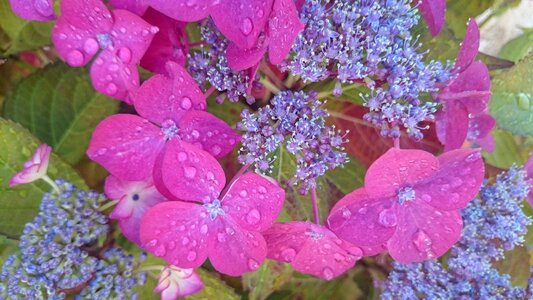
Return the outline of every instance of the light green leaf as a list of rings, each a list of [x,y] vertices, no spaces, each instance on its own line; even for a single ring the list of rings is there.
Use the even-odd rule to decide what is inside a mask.
[[[0,268],[4,263],[5,259],[16,251],[18,246],[18,241],[13,239],[8,238],[2,235],[0,235]]]
[[[291,278],[293,272],[291,267],[289,264],[274,262],[276,261],[266,260],[256,272],[243,274],[242,280],[244,289],[249,291],[248,299],[253,300],[262,300],[267,298],[270,294],[281,289]]]
[[[506,59],[516,62],[526,57],[529,53],[533,51],[533,31],[529,30],[529,31],[514,39],[506,43],[500,51],[499,54],[500,57]]]
[[[527,148],[519,144],[516,139],[509,132],[499,129],[492,130],[492,135],[495,141],[495,149],[492,153],[484,152],[483,153],[486,163],[501,169],[509,169],[514,164],[522,165],[527,160],[529,152]]]
[[[240,112],[247,107],[241,102],[231,102],[226,100],[221,104],[213,104],[208,106],[208,111],[224,121],[229,125],[234,127],[237,123],[241,121]]]
[[[330,171],[325,174],[327,180],[334,184],[339,190],[346,194],[347,194],[360,187],[364,185],[364,177],[366,168],[354,158],[351,156],[349,156],[349,162],[343,166]]]
[[[200,268],[195,270],[201,278],[204,285],[203,289],[197,293],[187,297],[184,299],[197,300],[210,300],[214,299],[235,300],[240,299],[240,296],[230,287],[223,281],[219,277],[218,275],[207,271]]]
[[[21,80],[11,94],[6,99],[3,116],[19,123],[30,130],[36,136],[51,146],[67,162],[74,164],[83,157],[94,129],[100,121],[118,110],[119,102],[96,92],[91,85],[87,70],[83,68],[71,68],[64,64],[58,63],[46,67]]]
[[[464,36],[466,29],[466,24],[470,18],[474,18],[482,13],[487,9],[491,7],[495,2],[498,2],[498,0],[471,0],[467,1],[447,1],[446,6],[446,20],[445,24],[454,32],[456,36]]]
[[[492,90],[493,94],[491,99],[489,108],[492,116],[496,119],[499,127],[519,135],[533,135],[533,56],[532,54],[511,68],[501,72],[492,81]]]
[[[25,223],[30,222],[37,213],[43,194],[51,189],[47,184],[41,181],[9,188],[9,180],[16,173],[21,170],[24,162],[29,159],[40,142],[25,129],[19,125],[11,121],[0,118],[0,157],[0,233],[10,238],[17,238],[21,233]],[[48,171],[48,175],[53,179],[62,178],[71,182],[82,189],[88,188],[78,174],[67,164],[61,160],[57,155],[52,154]]]
[[[511,277],[511,283],[515,286],[526,287],[530,273],[530,269],[529,265],[530,255],[526,248],[527,247],[515,247],[514,249],[505,253],[505,259],[495,262],[494,264],[497,270],[502,274],[509,274]]]
[[[50,44],[51,31],[54,23],[53,21],[46,22],[30,21],[24,20],[17,16],[12,11],[8,0],[0,0],[0,29],[3,31],[4,35],[0,41],[2,42],[0,45],[0,56],[6,56],[12,54],[34,49]]]

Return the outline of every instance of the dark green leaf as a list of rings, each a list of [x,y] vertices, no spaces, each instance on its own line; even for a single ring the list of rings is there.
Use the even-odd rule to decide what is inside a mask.
[[[519,144],[516,139],[509,132],[499,129],[492,130],[492,135],[495,141],[495,150],[491,153],[483,152],[483,156],[487,164],[503,169],[508,169],[514,164],[522,165],[528,158],[529,154],[528,147]]]
[[[101,120],[117,111],[119,102],[96,92],[92,87],[86,68],[71,68],[64,64],[56,63],[36,72],[19,82],[17,86],[6,100],[3,115],[8,118],[21,124],[42,140],[51,146],[66,161],[73,164],[78,162],[83,156],[89,143],[90,138],[95,127]]]
[[[233,300],[240,299],[240,296],[230,287],[223,281],[219,277],[217,274],[212,273],[200,268],[195,271],[200,275],[204,285],[204,289],[193,295],[186,297],[186,299],[197,300],[209,300],[216,299]]]
[[[514,249],[505,253],[505,259],[498,261],[494,263],[495,266],[501,274],[509,274],[511,277],[511,283],[516,286],[526,287],[530,273],[530,268],[529,264],[530,256],[526,248],[524,247],[515,247]]]

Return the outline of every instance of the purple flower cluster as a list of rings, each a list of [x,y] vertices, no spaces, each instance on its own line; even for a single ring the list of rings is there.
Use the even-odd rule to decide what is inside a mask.
[[[323,107],[323,103],[318,100],[315,91],[307,94],[302,91],[298,92],[285,91],[275,96],[269,105],[260,109],[257,113],[253,114],[246,110],[241,113],[242,121],[238,128],[244,131],[242,138],[242,146],[239,152],[239,159],[242,164],[250,164],[255,163],[256,169],[262,172],[268,171],[271,167],[270,161],[274,159],[273,154],[278,148],[284,146],[288,152],[295,155],[297,162],[295,178],[303,182],[302,191],[306,191],[310,188],[315,187],[315,179],[328,171],[342,165],[347,162],[347,157],[342,146],[345,141],[340,131],[336,130],[334,126],[327,126],[325,120],[328,114]]]
[[[346,0],[336,1],[332,4],[328,1],[313,0],[305,2],[299,17],[306,25],[305,30],[301,33],[293,47],[293,58],[284,67],[307,81],[318,81],[333,77],[342,82],[357,82],[365,85],[372,91],[364,96],[366,106],[371,110],[364,118],[380,129],[383,136],[394,137],[399,136],[401,126],[405,128],[411,138],[422,139],[420,122],[433,118],[433,114],[436,110],[436,105],[430,102],[424,103],[421,99],[421,94],[439,91],[435,84],[444,82],[450,78],[449,68],[436,61],[424,62],[424,53],[418,51],[417,37],[412,35],[411,30],[418,22],[419,16],[409,0],[350,1]]]
[[[499,175],[493,185],[485,185],[480,192],[480,197],[475,199],[463,210],[464,226],[460,241],[451,249],[451,253],[445,265],[436,261],[431,261],[407,265],[394,263],[394,269],[389,275],[383,295],[383,299],[416,299],[420,296],[429,299],[525,299],[526,292],[523,288],[512,286],[509,274],[501,274],[493,267],[492,262],[504,258],[503,252],[523,243],[527,228],[532,222],[531,218],[525,215],[522,209],[522,204],[528,193],[529,187],[525,172],[519,168],[513,167],[508,171]]]

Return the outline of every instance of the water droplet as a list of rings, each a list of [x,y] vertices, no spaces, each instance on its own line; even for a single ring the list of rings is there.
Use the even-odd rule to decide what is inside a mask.
[[[459,194],[455,193],[451,193],[449,196],[451,201],[453,202],[451,203],[458,203],[460,199],[460,198]]]
[[[432,243],[431,238],[422,230],[418,230],[414,237],[413,243],[414,243],[417,249],[421,252],[426,253],[429,257],[431,252],[432,253],[431,247]]]
[[[286,262],[292,262],[296,255],[296,251],[292,248],[287,248],[281,251],[281,255],[282,259]]]
[[[110,95],[114,95],[117,91],[118,90],[117,86],[113,83],[109,83],[106,88],[106,93],[108,93]]]
[[[386,227],[392,227],[396,226],[397,222],[397,216],[393,209],[389,209],[384,209],[384,210],[380,212],[378,222],[382,225]]]
[[[328,267],[324,268],[322,272],[323,278],[327,280],[331,280],[333,278],[334,274],[332,270]]]
[[[352,214],[351,212],[347,207],[343,207],[341,210],[341,214],[344,219],[348,219],[350,218]]]
[[[222,150],[220,146],[216,145],[215,144],[212,148],[212,153],[215,157],[216,156],[220,154]]]
[[[220,242],[225,242],[226,240],[225,234],[223,233],[218,233],[217,236],[217,240]]]
[[[132,58],[132,53],[130,49],[126,47],[121,47],[118,52],[118,56],[122,62],[126,63],[130,63]]]
[[[367,214],[365,213],[369,210],[365,207],[363,207],[359,209],[358,212],[360,214]]]
[[[250,269],[250,270],[254,271],[258,269],[259,267],[259,266],[258,262],[253,259],[249,259],[248,262],[248,266]]]
[[[251,19],[249,18],[244,18],[241,24],[241,31],[244,35],[248,35],[252,32],[253,28],[253,23]]]
[[[465,158],[465,162],[473,162],[480,158],[481,156],[479,152],[475,152],[470,154]]]
[[[154,251],[154,255],[159,256],[157,257],[161,257],[165,255],[166,253],[166,248],[162,245],[158,246]]]
[[[194,6],[196,4],[196,0],[187,0],[186,3],[187,6],[190,7]]]
[[[179,152],[177,155],[178,161],[180,162],[184,162],[187,158],[187,154],[184,152]]]
[[[259,211],[256,209],[251,209],[248,213],[246,217],[246,221],[250,224],[257,224],[260,220],[261,217]]]
[[[83,53],[77,50],[72,50],[67,54],[66,59],[67,63],[71,66],[76,67],[82,66],[84,62],[84,58]]]
[[[197,256],[196,252],[192,251],[190,251],[187,256],[187,260],[189,261],[193,261],[195,260]]]
[[[184,176],[191,179],[195,177],[197,171],[195,167],[189,166],[185,167],[184,168]]]
[[[107,148],[101,148],[97,150],[97,155],[103,155],[107,152]]]
[[[184,237],[182,240],[182,245],[187,245],[190,241],[188,237]]]
[[[334,253],[334,255],[333,256],[335,260],[339,262],[344,260],[345,258],[345,256],[339,253]]]
[[[195,130],[192,130],[191,135],[194,139],[198,139],[200,135],[199,131]]]
[[[157,246],[158,241],[155,239],[152,240],[145,244],[145,247],[150,248],[155,246],[156,244]]]
[[[172,241],[168,243],[167,247],[170,251],[171,250],[175,249],[176,245],[175,242]]]
[[[248,194],[246,190],[241,190],[239,194],[241,197],[246,197]]]
[[[426,202],[431,202],[432,198],[429,194],[422,194],[421,199]]]
[[[208,226],[205,224],[203,224],[200,228],[200,233],[205,234],[208,232]]]
[[[191,109],[192,105],[192,102],[190,98],[188,97],[183,97],[181,103],[181,108],[185,110],[187,110]]]
[[[259,186],[258,188],[258,192],[262,194],[266,194],[267,193],[267,189],[263,186]]]
[[[95,39],[91,38],[90,38],[86,40],[83,47],[84,51],[89,55],[92,55],[96,53],[99,48],[99,44],[98,43]]]

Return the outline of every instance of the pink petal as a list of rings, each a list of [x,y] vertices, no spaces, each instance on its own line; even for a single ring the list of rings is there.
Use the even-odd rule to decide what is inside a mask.
[[[355,262],[362,257],[362,253],[361,249],[353,245],[338,238],[335,234],[324,227],[307,222],[302,222],[294,221],[292,222],[276,224],[266,231],[264,234],[268,244],[268,258],[279,261],[290,263],[297,271],[308,274],[328,280],[335,278],[354,266]]]
[[[45,21],[51,20],[55,19],[52,0],[10,0],[10,4],[12,9],[15,14],[21,18],[26,20]]]
[[[199,204],[177,201],[167,201],[162,203],[158,204],[147,211],[142,219],[141,224],[140,237],[143,247],[155,255],[161,257],[170,264],[183,268],[195,268],[200,266],[205,260],[207,256],[209,239],[208,230],[209,218],[205,208]]]
[[[156,185],[164,185],[173,196],[181,200],[190,201],[209,202],[217,198],[225,184],[225,175],[219,163],[208,153],[188,143],[175,139],[171,139],[167,144],[165,152],[161,161],[161,178],[154,178]]]
[[[231,152],[236,145],[240,140],[240,136],[230,127],[225,122],[211,114],[203,111],[190,111],[182,117],[178,125],[180,130],[179,133],[182,140],[195,145],[208,152],[215,157],[219,158],[224,156]]]
[[[478,26],[474,19],[469,19],[468,26],[456,60],[454,69],[458,72],[468,67],[474,60],[477,54],[479,46],[480,34]]]
[[[206,99],[196,83],[182,66],[170,61],[166,64],[169,75],[156,74],[142,84],[138,90],[134,103],[136,111],[145,118],[155,123],[160,124],[167,120],[172,120],[176,122],[183,118],[185,114],[192,110],[205,110],[206,106]]]
[[[158,32],[154,37],[148,49],[141,60],[140,64],[144,68],[153,72],[161,74],[166,74],[166,70],[165,65],[167,61],[172,61],[180,65],[184,66],[186,62],[186,56],[189,50],[187,32],[185,31],[186,23],[177,21],[151,8],[149,8],[143,16],[143,19],[149,23],[159,28]]]
[[[439,156],[440,168],[432,180],[414,187],[417,198],[428,203],[437,209],[442,210],[453,210],[465,207],[469,201],[473,199],[477,194],[480,188],[484,178],[484,164],[479,149],[460,149],[447,152]]]
[[[285,196],[285,192],[273,179],[264,177],[253,172],[249,172],[241,176],[232,184],[227,193],[222,200],[222,204],[226,212],[244,229],[256,231],[263,231],[271,226],[278,216],[282,208]]]
[[[247,69],[252,67],[259,63],[263,57],[267,49],[266,47],[256,47],[249,49],[242,49],[238,47],[234,42],[230,42],[227,48],[226,53],[228,64],[231,69],[235,71],[239,71]]]
[[[192,22],[200,20],[207,17],[209,14],[209,10],[212,0],[198,0],[194,1],[186,0],[175,0],[171,1],[163,0],[145,0],[145,3],[153,8],[158,11],[174,19],[181,21],[188,22]]]
[[[39,165],[32,165],[15,174],[10,180],[9,185],[11,187],[13,187],[17,185],[30,183],[42,178],[45,175],[39,172]]]
[[[90,71],[90,75],[93,86],[99,92],[109,96],[123,101],[129,104],[133,101],[132,96],[138,88],[139,84],[139,75],[136,66],[133,64],[125,64],[119,57],[109,50],[107,50],[102,51],[92,65]]]
[[[490,153],[492,153],[495,149],[495,141],[491,134],[490,133],[485,136],[474,140],[474,143],[480,147],[484,150]]]
[[[360,246],[361,250],[363,251],[363,255],[366,256],[374,256],[384,252],[387,248],[386,249],[386,245],[377,245],[379,246],[374,246],[370,247],[366,246]]]
[[[218,218],[210,229],[210,236],[212,237],[209,249],[209,258],[214,268],[221,273],[233,276],[239,276],[245,273],[257,270],[264,260],[267,252],[266,243],[262,235],[255,231],[248,231],[242,228],[229,216],[224,216]]]
[[[87,153],[90,158],[100,164],[116,177],[126,180],[141,180],[151,175],[155,159],[159,152],[164,146],[164,136],[160,129],[146,120],[134,115],[122,114],[117,114],[104,119],[94,130]]]
[[[327,220],[328,228],[341,238],[358,246],[373,247],[384,245],[393,234],[397,224],[397,208],[393,205],[397,198],[373,198],[368,195],[364,188],[360,188],[347,195],[338,202],[331,211]]]
[[[446,103],[443,111],[439,112],[436,116],[436,126],[437,136],[444,145],[444,151],[449,151],[455,149],[461,148],[466,139],[468,130],[469,122],[468,112],[465,107],[461,102],[454,100],[448,100]]]
[[[425,20],[430,31],[433,36],[436,36],[441,30],[444,24],[445,20],[446,4],[446,0],[419,0],[418,3],[418,7],[421,14]]]
[[[401,263],[408,263],[419,262],[439,257],[445,253],[459,240],[462,227],[462,220],[459,212],[455,210],[447,211],[441,211],[416,199],[415,202],[411,203],[399,214],[398,223],[398,229],[388,242],[387,247],[391,256],[397,261]]]
[[[108,0],[109,4],[115,9],[122,9],[127,10],[139,16],[143,15],[146,10],[147,10],[148,6],[144,3],[146,1],[142,0]]]
[[[532,154],[524,166],[524,170],[526,171],[528,180],[529,182],[530,188],[527,200],[530,205],[533,206],[533,156]]]
[[[304,25],[300,22],[298,11],[293,0],[275,0],[274,3],[272,14],[269,21],[269,35],[270,39],[269,46],[269,59],[271,63],[276,65],[281,63],[287,56],[290,51],[295,40],[299,33],[304,29]]]
[[[260,33],[264,32],[269,17],[272,9],[273,0],[231,0],[227,1],[220,1],[218,5],[213,6],[210,11],[211,16],[217,27],[228,39],[236,44],[240,49],[248,49],[253,48],[256,44]]]
[[[85,65],[103,45],[98,40],[98,35],[103,40],[105,39],[110,40],[108,33],[111,29],[113,25],[113,19],[111,14],[104,4],[98,0],[65,0],[61,2],[61,15],[58,20],[53,29],[52,38],[53,43],[61,58],[71,66],[76,67]],[[85,17],[81,18],[82,14]]]
[[[486,110],[490,97],[490,79],[489,72],[485,64],[479,61],[476,61],[459,74],[457,78],[450,82],[444,90],[439,96],[440,99],[460,101],[465,105],[470,114],[476,114]]]
[[[412,149],[407,150],[391,148],[371,165],[367,171],[365,177],[365,189],[370,197],[386,197],[395,196],[400,188],[408,186],[412,186],[421,180],[434,174],[438,167],[438,160],[431,154],[425,151]]]
[[[486,137],[496,125],[496,120],[492,116],[487,113],[481,113],[470,118],[469,126],[468,130],[467,139],[471,140],[475,140]]]
[[[119,225],[123,234],[130,240],[140,245],[140,238],[139,234],[141,221],[142,217],[147,210],[157,204],[166,200],[156,189],[150,179],[139,181],[125,181],[113,176],[107,176],[105,183],[105,194],[111,199],[117,200],[121,199],[110,215],[110,218],[119,220]]]
[[[193,294],[199,291],[203,288],[203,284],[197,273],[192,269],[182,269],[171,265],[163,270],[159,278],[158,283],[154,291],[161,293],[161,300],[174,300],[181,297]]]

